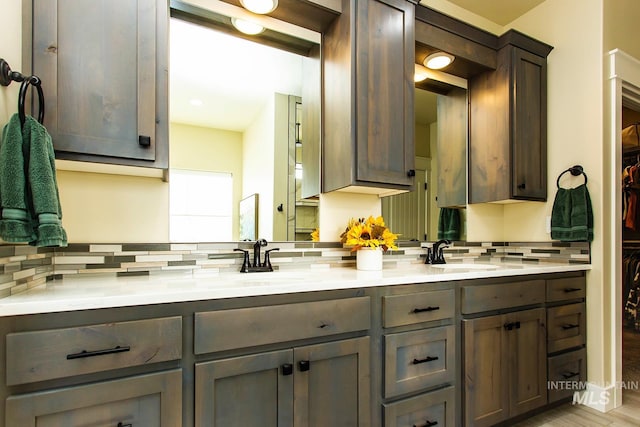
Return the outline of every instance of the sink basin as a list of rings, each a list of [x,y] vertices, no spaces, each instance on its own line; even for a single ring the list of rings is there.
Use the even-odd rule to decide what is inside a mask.
[[[500,266],[496,265],[490,264],[459,263],[453,263],[451,264],[437,264],[431,265],[432,267],[447,270],[487,270],[496,269]]]

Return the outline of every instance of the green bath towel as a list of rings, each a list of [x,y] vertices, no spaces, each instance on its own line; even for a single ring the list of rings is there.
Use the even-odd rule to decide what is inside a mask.
[[[1,164],[0,181],[0,201],[2,208],[2,219],[0,219],[0,237],[8,242],[26,242],[35,246],[67,246],[66,233],[60,222],[62,216],[56,178],[54,152],[51,138],[44,127],[32,117],[27,116],[23,128],[16,113],[5,127],[0,145],[0,160]]]
[[[458,209],[454,208],[441,208],[439,213],[438,232],[437,239],[459,240],[460,236],[460,214]]]
[[[589,193],[585,183],[575,188],[570,189],[558,188],[552,209],[551,224],[551,238],[557,240],[569,242],[572,241],[593,241],[593,212]]]

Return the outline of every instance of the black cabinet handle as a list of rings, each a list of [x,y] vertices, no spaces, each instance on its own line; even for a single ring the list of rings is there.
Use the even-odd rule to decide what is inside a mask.
[[[565,330],[567,330],[577,328],[579,327],[579,324],[566,324],[561,327]]]
[[[121,422],[119,422],[116,427],[132,427],[134,426],[130,423],[126,424],[124,424]]]
[[[413,427],[432,427],[437,425],[439,423],[436,421],[431,421],[427,420],[425,425],[423,426],[418,426],[414,424]]]
[[[430,307],[422,308],[416,308],[412,310],[412,313],[430,312],[431,311],[439,310],[441,308],[438,306],[428,306]]]
[[[302,372],[309,371],[310,367],[310,361],[306,360],[302,360],[304,361],[299,361],[299,370]]]
[[[434,357],[428,356],[424,359],[418,359],[414,358],[412,362],[412,364],[417,365],[415,364],[420,364],[437,360],[440,359],[436,356]]]
[[[411,169],[407,171],[407,176],[410,177],[414,177],[415,175],[416,174],[414,169]]]
[[[564,373],[561,375],[565,378],[563,379],[567,379],[578,376],[579,374],[579,372],[566,372],[568,373]]]
[[[113,348],[93,351],[88,351],[84,350],[78,353],[68,354],[66,357],[67,360],[91,357],[104,355],[117,353],[126,352],[130,351],[130,346],[117,346]]]
[[[516,321],[515,324],[515,329],[520,329],[521,325],[520,321]]]
[[[291,364],[283,364],[281,367],[281,371],[283,376],[293,375],[293,365]]]
[[[505,323],[504,326],[505,329],[510,331],[511,330],[516,329],[520,329],[521,325],[522,324],[518,321],[515,322]]]
[[[138,141],[140,146],[145,147],[150,147],[151,143],[151,137],[149,136],[143,135],[139,135],[139,139]]]
[[[517,187],[517,188],[522,190],[526,188],[526,187],[525,183],[521,183],[523,184],[519,184]]]
[[[583,290],[580,288],[565,288],[564,291],[565,293],[569,293],[579,291]]]

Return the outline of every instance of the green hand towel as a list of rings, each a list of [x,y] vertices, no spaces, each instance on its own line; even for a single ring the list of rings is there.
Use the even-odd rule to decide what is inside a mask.
[[[438,239],[459,240],[460,236],[460,214],[458,209],[452,208],[441,208],[439,213],[438,230]]]
[[[14,114],[4,128],[0,142],[0,205],[2,209],[2,216],[0,220],[0,237],[7,242],[30,242],[36,238],[33,227],[31,214],[29,210],[28,201],[27,184],[25,170],[25,156],[22,133],[22,129],[18,114]]]
[[[558,188],[552,209],[551,224],[551,238],[557,240],[569,242],[572,241],[593,241],[593,214],[590,196],[585,183],[575,188],[571,189]]]
[[[51,137],[43,126],[31,116],[27,116],[23,128],[23,146],[29,148],[28,165],[28,192],[31,196],[32,220],[35,229],[36,239],[29,242],[32,246],[67,246],[67,235],[61,224],[62,212],[60,204],[56,176],[54,151]]]

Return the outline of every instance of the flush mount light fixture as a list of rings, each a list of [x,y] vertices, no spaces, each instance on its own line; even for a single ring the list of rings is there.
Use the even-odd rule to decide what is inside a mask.
[[[453,55],[443,52],[437,52],[431,54],[425,59],[423,63],[427,68],[436,70],[441,69],[447,66],[452,63],[455,57]]]
[[[243,33],[249,35],[256,35],[264,31],[264,27],[260,25],[250,21],[236,18],[232,18],[232,23],[234,27]]]
[[[278,0],[240,0],[241,5],[248,10],[257,14],[266,14],[271,12],[277,8],[278,4]]]
[[[425,67],[424,66],[419,64],[415,64],[414,77],[414,82],[419,82],[423,81],[427,79],[429,75],[429,70]]]

